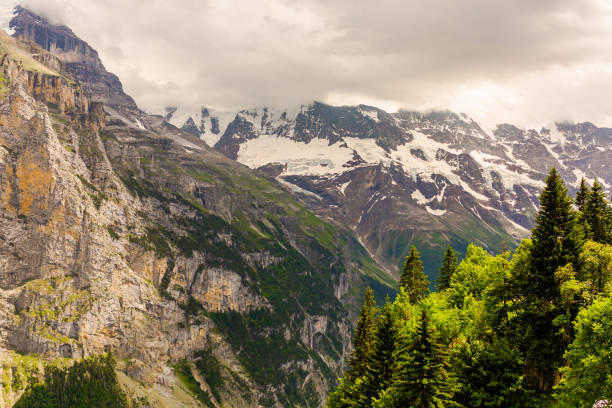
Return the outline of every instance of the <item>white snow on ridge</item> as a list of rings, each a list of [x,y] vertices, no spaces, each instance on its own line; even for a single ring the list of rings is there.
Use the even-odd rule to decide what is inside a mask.
[[[141,130],[146,130],[146,129],[141,122],[137,119],[135,119],[135,123],[137,127]]]
[[[203,130],[199,137],[211,147],[213,147],[221,137],[229,124],[236,118],[236,112],[220,111],[207,108],[209,115],[202,118],[202,108],[196,109],[192,109],[180,107],[172,114],[169,123],[181,129],[191,117],[198,128],[203,124]],[[219,132],[216,134],[212,132],[213,127],[212,122],[212,118],[216,118],[218,121]],[[165,116],[165,112],[161,115]]]
[[[381,122],[380,121],[378,117],[378,113],[376,109],[368,109],[360,106],[359,111],[362,115],[371,119],[377,123]]]
[[[180,107],[173,113],[169,121],[173,125],[180,128],[187,122],[189,118],[192,118],[197,125],[198,125],[201,113],[201,109],[191,109]],[[161,114],[165,116],[165,113]]]
[[[543,181],[531,179],[526,173],[530,168],[522,166],[525,173],[519,173],[509,169],[503,159],[486,153],[476,151],[472,151],[468,154],[482,167],[484,176],[488,187],[492,189],[492,179],[491,172],[495,172],[501,177],[501,181],[507,191],[512,191],[514,185],[531,185],[540,188],[544,186]]]
[[[342,147],[340,142],[330,146],[328,140],[320,139],[314,139],[308,143],[301,143],[285,137],[264,134],[255,139],[250,140],[240,145],[237,160],[251,168],[256,168],[269,163],[277,162],[287,165],[287,169],[282,175],[313,175],[336,174],[344,172],[342,165],[352,159],[352,150],[346,147]]]
[[[577,187],[581,186],[580,185],[581,179],[584,178],[586,182],[590,185],[594,185],[593,184],[596,179],[588,177],[581,169],[573,169],[573,174],[577,177],[577,181],[573,184]],[[606,190],[610,189],[610,185],[605,182],[605,181],[601,179],[597,179],[598,183],[602,185]]]
[[[345,191],[347,187],[352,181],[353,180],[349,180],[348,182],[342,184],[338,187],[342,194],[345,195]]]
[[[319,175],[340,174],[349,169],[342,166],[353,158],[352,151],[355,150],[368,164],[381,163],[387,166],[399,163],[407,174],[418,175],[425,179],[430,178],[432,174],[440,174],[447,178],[453,184],[459,185],[478,200],[489,201],[488,197],[474,190],[457,175],[453,173],[454,168],[445,161],[435,159],[438,150],[442,149],[453,154],[461,153],[441,143],[436,142],[419,132],[412,132],[414,139],[409,143],[400,146],[389,154],[384,149],[377,145],[375,139],[364,139],[347,137],[343,139],[347,147],[340,143],[329,145],[326,139],[314,139],[307,143],[298,142],[288,138],[274,135],[263,134],[240,145],[237,160],[251,168],[256,168],[269,163],[278,162],[287,165],[287,169],[282,175]],[[418,159],[411,154],[410,149],[421,149],[428,160]]]
[[[442,209],[443,210],[434,209],[430,208],[427,204],[427,206],[425,206],[426,211],[431,214],[436,216],[440,216],[444,215],[447,211],[448,210]]]
[[[411,195],[411,199],[412,198],[418,203],[416,204],[423,205],[429,203],[429,202],[425,196],[423,195],[421,191],[417,189],[418,190],[413,191]]]
[[[293,192],[296,193],[300,193],[309,196],[313,197],[321,201],[324,200],[320,196],[313,192],[304,189],[296,185],[285,180],[281,177],[277,177],[276,179],[279,183],[283,185]]]

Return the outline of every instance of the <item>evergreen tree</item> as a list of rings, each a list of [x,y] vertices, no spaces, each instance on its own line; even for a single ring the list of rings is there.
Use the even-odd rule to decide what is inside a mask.
[[[399,282],[399,287],[405,291],[411,303],[415,303],[422,299],[428,293],[429,281],[424,273],[422,264],[419,253],[413,245],[406,259]]]
[[[562,179],[553,166],[546,180],[546,186],[540,196],[540,209],[535,220],[535,226],[532,232],[532,278],[528,288],[528,295],[547,300],[555,300],[558,296],[558,285],[555,281],[555,273],[557,269],[571,263],[577,268],[581,245],[571,198],[567,195],[567,190]]]
[[[395,394],[392,400],[396,407],[432,408],[441,408],[456,405],[452,403],[453,383],[448,371],[448,365],[443,348],[436,340],[430,324],[427,312],[423,309],[421,319],[414,338],[405,345],[398,353],[397,370],[391,393]]]
[[[515,277],[515,286],[517,301],[513,303],[515,318],[512,323],[515,342],[519,345],[526,358],[526,378],[533,389],[540,394],[549,392],[553,386],[555,369],[561,364],[564,349],[567,345],[567,339],[560,334],[557,318],[564,313],[560,290],[560,283],[555,274],[559,269],[571,264],[579,271],[579,255],[581,243],[571,199],[567,194],[567,189],[557,171],[553,167],[546,180],[546,185],[540,197],[540,209],[535,220],[535,226],[532,232],[532,244],[530,258],[530,263],[522,275]],[[575,315],[575,311],[571,311],[570,315]]]
[[[356,378],[364,375],[373,346],[374,341],[376,306],[372,289],[368,287],[365,295],[364,300],[356,326],[355,332],[353,336],[353,341],[354,351],[349,362],[349,367],[346,376],[350,378]]]
[[[449,243],[446,249],[442,265],[439,269],[439,275],[437,289],[441,291],[449,287],[451,278],[455,271],[457,266],[457,258],[452,248]]]
[[[595,242],[604,243],[610,243],[612,240],[612,235],[610,223],[610,209],[601,185],[596,180],[587,197],[584,209],[584,218],[589,227],[587,237]]]
[[[362,390],[362,394],[361,407],[371,407],[373,399],[378,397],[379,394],[391,385],[394,362],[394,356],[396,349],[396,338],[397,336],[395,322],[393,317],[391,304],[388,302],[382,310],[378,320],[373,351],[370,355]]]
[[[579,211],[584,211],[584,209],[590,190],[589,185],[588,185],[583,177],[581,180],[581,183],[579,189],[576,194],[575,201],[576,206]]]
[[[127,399],[119,384],[115,370],[116,362],[110,354],[104,354],[89,357],[80,361],[76,361],[72,366],[63,368],[51,365],[45,367],[44,382],[30,384],[14,406],[20,408],[88,407],[97,408],[107,407],[128,408]]]

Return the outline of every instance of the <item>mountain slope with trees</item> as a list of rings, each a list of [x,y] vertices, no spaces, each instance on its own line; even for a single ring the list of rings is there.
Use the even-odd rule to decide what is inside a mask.
[[[524,239],[516,250],[494,255],[475,245],[470,245],[463,260],[455,268],[450,253],[443,263],[444,276],[440,291],[416,298],[413,293],[420,285],[416,279],[406,280],[395,300],[386,302],[374,320],[360,321],[359,332],[375,334],[356,344],[351,366],[361,366],[359,371],[349,369],[328,400],[327,407],[580,407],[607,406],[603,401],[612,400],[611,361],[612,344],[609,335],[612,324],[612,207],[597,182],[591,187],[584,181],[574,204],[558,172],[553,168],[540,195],[541,207],[537,215],[531,239]],[[413,257],[407,257],[405,270],[417,271]],[[380,359],[377,354],[379,344],[385,344],[387,359]],[[370,300],[364,302],[364,310],[377,310]],[[381,370],[391,374],[387,381],[379,381]]]

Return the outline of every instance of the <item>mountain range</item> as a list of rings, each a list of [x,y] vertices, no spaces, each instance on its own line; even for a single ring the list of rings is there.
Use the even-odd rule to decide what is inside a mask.
[[[411,245],[416,245],[423,254],[425,266],[431,281],[435,280],[440,260],[448,242],[462,253],[471,241],[495,252],[528,236],[539,204],[538,197],[548,170],[555,165],[571,189],[575,189],[583,177],[592,183],[596,178],[609,192],[612,180],[609,164],[612,159],[612,129],[598,127],[590,123],[558,123],[540,130],[525,130],[510,124],[501,124],[489,132],[466,115],[447,111],[424,113],[404,111],[389,113],[372,106],[332,106],[315,102],[292,109],[250,109],[231,114],[217,114],[206,108],[195,112],[175,107],[166,109],[166,119],[201,139],[230,158],[238,161],[281,183],[319,216],[349,227],[379,263],[391,273],[397,273]]]

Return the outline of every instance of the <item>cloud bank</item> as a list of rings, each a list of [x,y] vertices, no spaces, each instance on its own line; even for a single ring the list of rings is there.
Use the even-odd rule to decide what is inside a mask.
[[[511,122],[527,127],[536,127],[557,120],[591,121],[600,125],[612,126],[612,5],[608,0],[473,0],[457,1],[381,0],[376,2],[357,0],[305,0],[298,2],[286,0],[184,0],[173,2],[158,0],[25,0],[25,5],[57,22],[66,24],[98,50],[107,68],[120,77],[126,89],[143,108],[151,110],[170,105],[196,108],[203,105],[231,110],[255,106],[293,106],[315,100],[338,104],[372,104],[391,111],[399,109],[448,109],[466,113],[488,125],[501,122]]]

